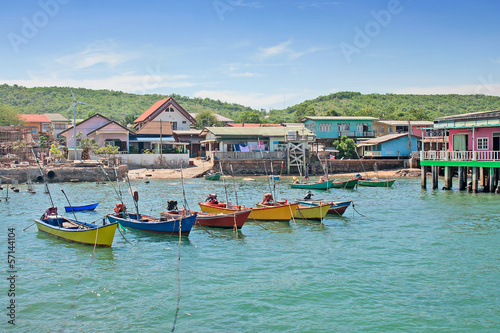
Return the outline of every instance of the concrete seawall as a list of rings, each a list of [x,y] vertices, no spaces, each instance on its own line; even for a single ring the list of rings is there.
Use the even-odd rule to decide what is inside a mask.
[[[98,165],[89,165],[67,166],[52,165],[42,167],[48,182],[53,183],[76,181],[84,182],[107,181],[106,177]],[[26,183],[29,177],[34,182],[43,182],[39,169],[35,166],[22,166],[14,168],[0,169],[0,180],[4,183],[13,183],[9,179],[17,180],[18,183]],[[128,172],[128,166],[122,165],[117,168],[118,177],[121,178],[125,176]],[[114,168],[103,167],[113,181],[115,178],[115,173]]]

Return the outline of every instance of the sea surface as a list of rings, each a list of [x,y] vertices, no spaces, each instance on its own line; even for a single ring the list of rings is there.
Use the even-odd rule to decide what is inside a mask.
[[[315,197],[331,200],[353,200],[355,210],[350,206],[343,217],[327,217],[322,223],[299,220],[287,222],[246,222],[241,231],[194,228],[188,237],[153,235],[126,230],[122,233],[130,244],[117,231],[112,248],[97,248],[92,258],[93,247],[67,242],[37,231],[36,225],[29,227],[51,203],[41,184],[35,184],[36,194],[27,193],[25,185],[19,185],[21,193],[8,192],[12,200],[0,202],[2,221],[3,266],[1,330],[25,332],[165,332],[174,330],[180,332],[500,332],[500,195],[485,193],[472,194],[458,191],[420,190],[420,179],[398,179],[393,188],[358,188],[353,190],[333,189],[328,192],[314,191]],[[204,200],[209,193],[217,193],[221,201],[226,197],[223,181],[207,181],[203,179],[137,181],[130,184],[139,194],[139,209],[142,213],[156,215],[165,210],[168,200],[177,200],[182,207],[184,192],[188,208],[199,210],[197,203]],[[73,205],[100,202],[97,211],[76,213],[79,220],[94,221],[111,212],[117,202],[117,184],[65,183],[49,185],[54,202],[62,213],[66,204],[62,188]],[[264,193],[276,190],[264,176],[252,181],[236,178],[225,178],[228,197],[234,203],[252,205],[261,200]],[[8,324],[9,289],[7,256],[9,228],[15,228],[15,326]],[[278,198],[294,199],[304,195],[305,190],[288,188],[289,178],[284,178],[275,185]],[[120,189],[130,210],[135,208],[126,183],[121,182]]]

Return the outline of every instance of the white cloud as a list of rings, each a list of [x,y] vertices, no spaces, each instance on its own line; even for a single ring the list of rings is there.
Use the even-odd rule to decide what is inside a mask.
[[[32,77],[28,79],[10,80],[6,80],[0,79],[1,82],[11,85],[15,84],[28,87],[41,87],[60,86],[79,87],[91,89],[107,89],[135,93],[146,93],[161,88],[182,88],[194,86],[198,84],[185,80],[189,77],[182,75],[156,75],[152,74],[146,75],[142,75],[123,74],[103,78],[81,79],[50,77]]]
[[[282,105],[284,96],[283,94],[279,94],[249,93],[245,93],[234,91],[223,90],[219,91],[213,90],[202,90],[194,93],[194,97],[207,98],[224,101],[224,102],[242,104],[240,105],[248,106],[255,109],[259,109],[263,108],[266,109],[270,107]],[[291,97],[288,94],[287,97]]]
[[[280,44],[270,47],[266,48],[261,48],[260,51],[260,56],[265,58],[268,57],[279,55],[285,53],[289,53],[292,51],[287,47],[291,44],[291,40],[288,40],[288,41],[280,43]]]
[[[341,2],[312,2],[310,3],[301,3],[298,8],[300,9],[311,8],[319,8],[323,6],[334,5],[338,5],[343,3]]]
[[[117,50],[116,45],[111,41],[107,40],[105,41],[101,41],[88,45],[84,51],[79,52],[63,56],[56,59],[58,63],[73,69],[82,69],[91,67],[100,64],[104,64],[110,67],[114,67],[118,65],[140,57],[140,53],[133,51],[129,51]]]

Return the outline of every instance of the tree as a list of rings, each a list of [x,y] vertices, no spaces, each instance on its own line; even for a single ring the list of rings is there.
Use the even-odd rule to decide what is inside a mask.
[[[0,126],[21,125],[23,124],[23,121],[19,118],[19,114],[17,110],[13,107],[5,105],[0,104]]]
[[[294,119],[295,122],[300,122],[301,119],[308,116],[314,116],[315,114],[315,110],[313,106],[305,102],[302,102],[297,108],[295,112]]]
[[[237,122],[242,123],[262,123],[261,119],[260,118],[259,112],[258,112],[254,110],[250,111],[243,111],[240,115],[237,121]]]
[[[123,118],[123,120],[119,123],[125,127],[130,124],[133,124],[136,118],[136,116],[132,115],[128,115]]]
[[[336,111],[334,110],[336,109],[331,109],[326,112],[326,116],[340,116],[340,114]]]
[[[340,140],[335,140],[337,141],[333,142],[333,146],[339,151],[339,157],[353,158],[357,157],[356,147],[358,147],[353,139],[347,138],[347,136],[343,135]]]
[[[219,124],[216,117],[213,112],[212,112],[208,110],[204,110],[197,115],[196,120],[197,124],[196,128],[201,129],[205,127],[218,126]]]

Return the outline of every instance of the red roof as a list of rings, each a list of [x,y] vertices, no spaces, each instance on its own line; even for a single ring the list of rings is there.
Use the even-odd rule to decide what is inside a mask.
[[[156,111],[161,110],[161,107],[169,102],[175,106],[175,107],[183,116],[194,124],[196,123],[196,120],[185,110],[171,97],[158,101],[140,116],[133,123],[141,123],[147,121],[152,121],[156,116],[162,112],[162,110],[155,115]],[[151,119],[147,119],[151,117]]]
[[[26,122],[37,123],[50,123],[51,121],[48,117],[42,114],[19,114],[20,118],[24,121]]]
[[[158,101],[134,121],[134,123],[136,123],[143,122],[159,108],[170,99],[172,98],[170,97],[167,98],[159,101]]]

